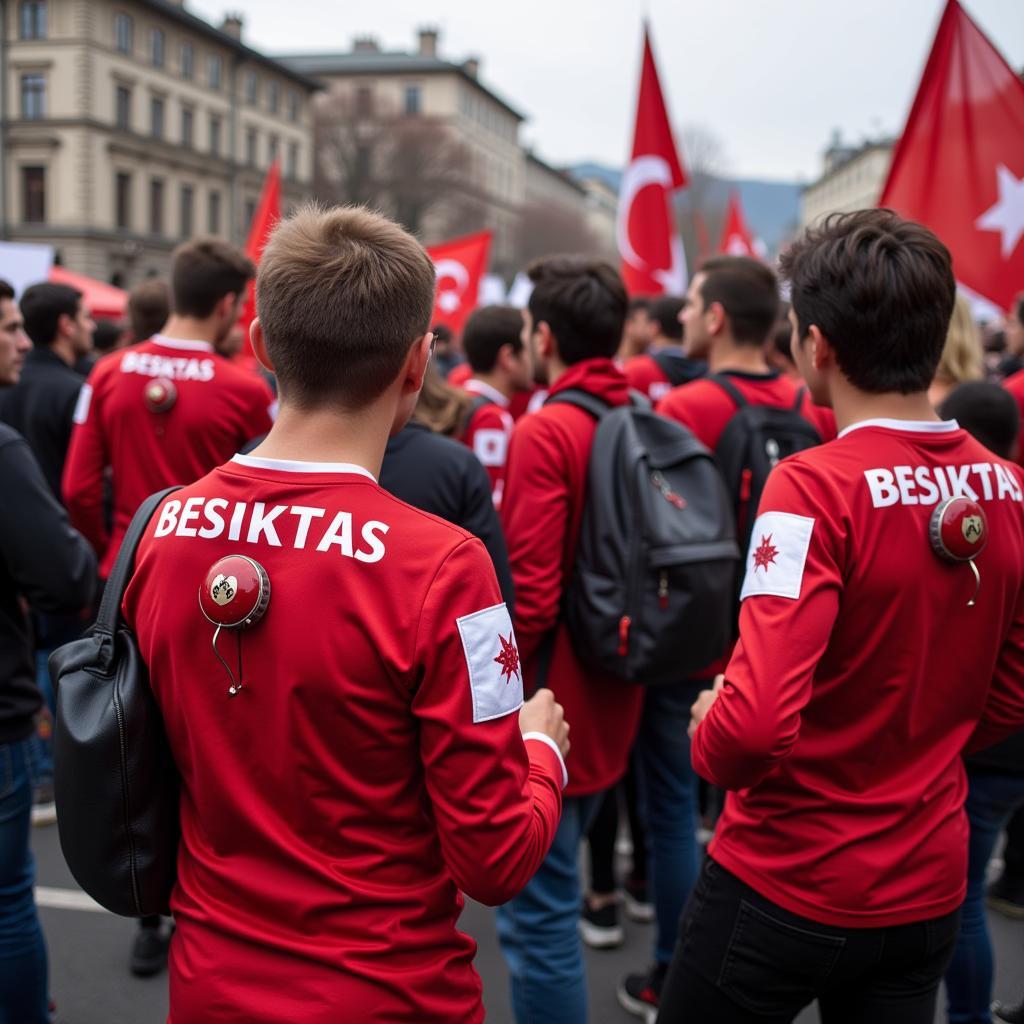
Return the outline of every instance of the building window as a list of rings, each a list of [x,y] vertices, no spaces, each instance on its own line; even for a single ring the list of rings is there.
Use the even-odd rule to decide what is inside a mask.
[[[212,115],[209,122],[209,150],[212,156],[220,156],[221,140],[221,131],[222,123],[220,118]]]
[[[151,58],[153,66],[158,67],[163,67],[165,63],[165,35],[162,29],[153,29],[151,33]]]
[[[192,80],[194,76],[194,49],[191,44],[185,43],[181,46],[180,54],[181,66],[181,74],[184,79],[188,80]]]
[[[299,147],[297,142],[290,142],[288,146],[287,153],[286,175],[289,180],[296,180],[298,175],[298,165]]]
[[[244,81],[244,93],[246,102],[250,105],[256,106],[258,99],[258,80],[255,72],[250,71],[246,73]]]
[[[182,108],[181,131],[182,145],[187,148],[191,149],[194,144],[194,111],[188,108]]]
[[[219,192],[211,191],[208,197],[208,230],[210,234],[216,235],[220,233],[221,205],[221,196]]]
[[[164,180],[159,178],[153,178],[150,182],[149,230],[151,234],[158,235],[163,234],[164,226]]]
[[[280,105],[280,88],[278,82],[272,81],[267,84],[267,100],[269,112],[276,115],[279,111]]]
[[[43,74],[34,73],[21,75],[21,117],[28,120],[45,118],[45,78]]]
[[[405,87],[404,98],[404,110],[406,115],[417,115],[421,113],[421,91],[419,85],[409,85]]]
[[[209,86],[213,89],[221,89],[222,77],[223,65],[221,57],[215,55],[209,57],[208,67]]]
[[[22,185],[23,219],[24,223],[45,223],[45,168],[38,166],[28,166],[22,168]]]
[[[297,122],[299,117],[299,95],[293,90],[288,92],[287,103],[287,111],[288,119],[292,122]]]
[[[153,97],[151,100],[151,133],[154,138],[161,139],[164,137],[164,124],[165,104],[163,98]]]
[[[47,26],[47,6],[44,0],[32,0],[32,2],[20,2],[19,33],[20,40],[28,40],[45,39]]]
[[[118,172],[115,177],[115,206],[116,228],[128,231],[131,227],[131,174],[124,172]]]
[[[373,92],[371,87],[365,86],[361,86],[356,89],[355,98],[355,111],[357,116],[362,117],[368,117],[372,116],[373,110]]]
[[[115,16],[115,33],[116,47],[119,52],[127,54],[131,54],[133,47],[133,25],[132,18],[127,14],[118,12]]]
[[[272,163],[279,157],[279,138],[275,135],[270,135],[268,143],[268,163]]]
[[[250,128],[246,130],[245,143],[245,161],[248,167],[255,167],[257,159],[257,133],[255,129]]]
[[[116,125],[120,130],[131,130],[131,105],[132,93],[130,88],[119,84],[116,88],[115,107],[115,113]]]
[[[192,185],[182,185],[180,193],[180,236],[184,239],[191,238],[193,231],[194,191]]]

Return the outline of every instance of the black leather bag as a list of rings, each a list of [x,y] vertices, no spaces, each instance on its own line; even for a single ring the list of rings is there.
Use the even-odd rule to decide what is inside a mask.
[[[133,517],[104,592],[96,624],[85,636],[54,651],[49,660],[50,672],[57,685],[57,711],[54,738],[55,796],[61,847],[69,868],[82,889],[108,910],[121,915],[136,917],[168,913],[180,832],[177,776],[162,720],[135,637],[121,619],[122,596],[132,575],[137,544],[156,508],[177,487],[149,496]]]

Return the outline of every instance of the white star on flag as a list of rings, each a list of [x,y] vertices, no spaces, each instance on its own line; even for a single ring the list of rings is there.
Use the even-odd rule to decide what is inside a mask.
[[[1024,232],[1024,178],[1018,179],[1015,174],[1002,164],[997,167],[997,182],[999,193],[999,200],[976,221],[976,226],[980,229],[988,231],[999,231],[1001,235],[1001,256],[1007,260],[1013,252]]]

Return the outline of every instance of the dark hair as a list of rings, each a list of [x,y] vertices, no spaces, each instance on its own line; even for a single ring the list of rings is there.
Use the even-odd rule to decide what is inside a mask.
[[[462,346],[471,368],[477,373],[489,373],[494,369],[500,348],[505,345],[511,345],[513,352],[518,353],[523,347],[521,337],[523,318],[520,309],[509,306],[488,306],[474,311],[467,321],[463,334]]]
[[[960,425],[987,448],[1003,458],[1012,458],[1020,427],[1020,411],[1013,396],[1000,385],[988,381],[968,381],[957,386],[941,404],[938,411],[943,418],[957,420]]]
[[[452,343],[454,336],[452,330],[445,324],[440,323],[433,326],[431,329],[436,344],[443,344]]]
[[[198,238],[180,245],[172,254],[171,279],[172,304],[175,314],[203,319],[210,316],[218,303],[228,294],[242,295],[248,282],[254,277],[255,269],[251,261],[238,249],[219,239],[213,238]]]
[[[778,320],[768,340],[768,344],[775,353],[785,359],[789,365],[795,365],[791,350],[792,326],[788,319]]]
[[[44,282],[27,287],[21,298],[20,305],[26,333],[34,345],[44,347],[51,346],[56,339],[60,316],[66,315],[73,319],[79,314],[82,292],[68,285]]]
[[[93,349],[99,353],[105,353],[113,350],[124,331],[124,325],[118,321],[102,318],[96,320],[96,327],[93,337]]]
[[[1024,294],[1022,294],[1017,297],[1014,308],[1016,317],[1021,324],[1024,325]]]
[[[650,316],[657,322],[659,334],[664,337],[677,341],[682,340],[683,334],[683,327],[679,319],[679,314],[685,303],[685,299],[680,296],[662,296],[655,300],[650,306]]]
[[[650,314],[653,300],[651,296],[639,295],[630,298],[627,310],[627,317],[630,317],[640,310]]]
[[[0,300],[14,300],[15,296],[15,292],[12,286],[4,279],[0,279]]]
[[[802,339],[815,324],[834,349],[840,370],[857,389],[870,393],[898,392],[908,394],[926,390],[932,382],[945,343],[955,300],[955,283],[949,251],[929,229],[883,208],[830,215],[821,226],[809,229],[780,257],[781,272],[791,285],[791,300]]]
[[[579,256],[557,256],[538,259],[527,268],[527,275],[534,285],[529,301],[529,309],[534,325],[546,322],[555,338],[560,358],[568,366],[592,358],[602,357],[611,358],[619,348],[628,304],[627,292],[619,275],[609,263]]]
[[[170,315],[170,290],[165,281],[155,277],[144,280],[134,287],[129,294],[127,308],[130,329],[134,341],[145,341],[164,328]]]
[[[416,339],[427,333],[433,311],[436,280],[434,266],[423,247],[399,225],[363,207],[337,207],[326,210],[310,204],[278,224],[261,256],[256,293],[257,312],[283,396],[296,405],[309,408],[333,401],[358,410],[376,399],[396,378]]]
[[[698,270],[704,277],[699,291],[706,310],[714,303],[720,304],[728,317],[733,339],[741,345],[763,346],[778,317],[779,300],[777,279],[773,271],[758,260],[744,256],[718,256],[705,261]]]

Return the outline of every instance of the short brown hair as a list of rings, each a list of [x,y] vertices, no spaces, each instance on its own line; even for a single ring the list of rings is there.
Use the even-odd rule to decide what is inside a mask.
[[[257,281],[257,312],[283,395],[290,401],[307,408],[333,399],[358,410],[378,397],[395,379],[415,340],[427,332],[434,306],[435,269],[427,253],[413,237],[384,216],[361,207],[335,207],[327,210],[310,204],[277,225],[261,257]]]
[[[170,290],[164,279],[153,277],[142,281],[130,291],[127,302],[127,311],[130,330],[134,341],[142,341],[151,337],[163,328],[170,316]]]
[[[722,255],[709,259],[702,264],[699,271],[704,277],[699,290],[706,309],[716,302],[720,304],[728,317],[733,340],[742,345],[762,346],[770,335],[778,316],[779,304],[778,284],[774,272],[763,263],[750,257]]]
[[[781,273],[791,282],[791,300],[801,340],[814,324],[834,348],[839,368],[854,387],[866,393],[914,393],[926,390],[933,380],[946,339],[955,300],[955,283],[950,252],[929,229],[886,209],[867,209],[828,217],[821,226],[810,228],[780,258]]]
[[[198,238],[180,245],[172,254],[171,285],[174,312],[179,315],[205,319],[212,314],[217,304],[228,294],[242,295],[248,282],[254,277],[255,269],[251,261],[238,249],[219,239],[213,238]]]
[[[523,316],[518,307],[495,305],[478,309],[471,314],[463,331],[462,346],[467,359],[474,372],[488,373],[494,370],[500,349],[505,345],[510,345],[514,353],[518,354],[523,348],[522,338]]]

